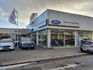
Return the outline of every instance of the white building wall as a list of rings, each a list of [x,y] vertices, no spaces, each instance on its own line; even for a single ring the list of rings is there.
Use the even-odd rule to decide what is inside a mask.
[[[75,46],[78,46],[78,31],[76,31],[74,32],[75,38]]]
[[[80,23],[78,25],[70,24],[72,26],[79,26],[79,28],[67,27],[59,27],[59,29],[68,29],[81,30],[88,30],[86,31],[90,30],[91,31],[92,30],[93,32],[93,18],[92,17],[88,17],[80,15],[73,14],[62,12],[52,10],[48,10],[49,22],[49,24],[53,24],[50,22],[53,20],[59,20],[61,23],[58,25],[65,25],[67,24],[63,22],[65,21],[70,22]],[[55,28],[55,26],[49,26],[49,28]],[[58,28],[57,25],[56,28]],[[69,26],[68,23],[67,25]]]
[[[0,33],[16,33],[17,29],[7,28],[0,28]],[[26,29],[18,29],[19,34],[23,34],[21,33],[25,34],[28,33]]]
[[[0,33],[14,33],[14,29],[2,28],[0,28]]]
[[[51,30],[49,28],[47,31],[47,48],[51,48],[52,47],[51,44]]]

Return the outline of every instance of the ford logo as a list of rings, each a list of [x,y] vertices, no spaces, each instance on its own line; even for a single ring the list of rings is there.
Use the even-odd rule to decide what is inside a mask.
[[[60,24],[60,21],[58,20],[52,20],[51,22],[54,24]]]

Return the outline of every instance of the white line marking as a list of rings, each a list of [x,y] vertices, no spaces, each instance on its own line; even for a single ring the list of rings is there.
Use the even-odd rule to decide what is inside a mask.
[[[23,67],[27,65],[34,64],[35,62],[31,63],[26,63],[22,64],[12,65],[8,66],[0,67],[0,70],[11,69],[21,67]]]
[[[70,67],[74,68],[80,65],[74,64],[69,64],[66,66],[53,69],[49,69],[52,70],[58,70],[63,69],[63,70],[67,68],[72,68]]]

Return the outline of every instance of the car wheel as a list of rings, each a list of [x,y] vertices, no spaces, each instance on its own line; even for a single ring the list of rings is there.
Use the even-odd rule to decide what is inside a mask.
[[[85,52],[84,51],[81,47],[80,50],[81,52]]]
[[[21,47],[19,48],[22,50],[25,48]]]
[[[35,49],[35,47],[31,48],[34,49]]]

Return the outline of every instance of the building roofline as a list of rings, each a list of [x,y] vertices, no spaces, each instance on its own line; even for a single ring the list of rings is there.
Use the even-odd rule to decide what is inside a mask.
[[[40,14],[32,21],[34,21],[39,18],[42,14],[46,12],[48,9],[45,10]],[[26,27],[32,24],[30,22],[29,25],[26,26]]]
[[[0,28],[1,29],[18,29],[16,28]],[[17,28],[20,29],[27,29],[25,28]]]
[[[40,14],[36,17],[37,18],[33,20],[33,21],[39,18],[44,12],[49,11],[53,11],[62,13],[74,15],[83,17],[92,18],[93,18],[92,16],[88,16],[80,14],[73,13],[61,11],[52,9],[47,9],[45,10]],[[29,25],[26,26],[26,27],[30,25],[30,22]]]
[[[45,12],[46,10],[58,12],[62,13],[75,15],[84,17],[93,18],[92,16],[90,16],[79,14],[67,12],[57,10],[51,9],[46,9]]]

